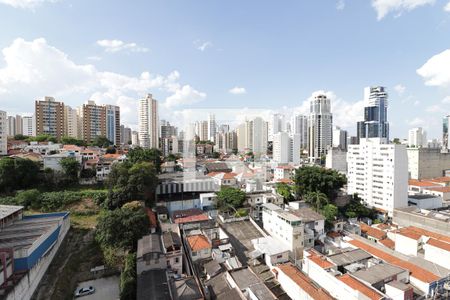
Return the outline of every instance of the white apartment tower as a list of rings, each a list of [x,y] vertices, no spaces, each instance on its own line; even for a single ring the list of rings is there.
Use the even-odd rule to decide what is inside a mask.
[[[76,139],[82,139],[82,122],[81,117],[79,113],[82,110],[80,109],[73,108],[69,106],[65,106],[64,108],[65,112],[64,116],[65,130],[65,135]]]
[[[283,164],[288,163],[291,161],[292,153],[292,143],[291,139],[288,134],[289,133],[283,132],[279,132],[273,135],[273,161]]]
[[[7,150],[8,122],[7,113],[4,111],[0,111],[0,155],[7,155]]]
[[[15,136],[16,134],[16,120],[14,116],[7,116],[7,135],[11,137]]]
[[[304,115],[295,115],[292,117],[291,124],[291,128],[292,134],[298,134],[300,138],[300,148],[302,149],[306,149],[308,144],[308,117]]]
[[[159,128],[158,105],[157,100],[153,99],[152,94],[148,94],[146,97],[139,100],[139,142],[141,147],[146,148],[159,148]]]
[[[247,137],[250,143],[249,148],[256,154],[267,154],[268,134],[268,126],[267,122],[260,117],[257,117],[252,120],[247,122],[248,123],[247,128]]]
[[[426,135],[426,133],[421,126],[416,128],[410,129],[408,133],[408,147],[413,147],[417,148],[426,147],[428,146]]]
[[[404,207],[408,206],[408,163],[406,145],[394,144],[385,144],[383,138],[362,138],[359,145],[349,145],[347,154],[348,174],[348,194],[357,194],[367,206],[376,208],[387,213],[392,217],[394,208]]]
[[[22,134],[26,136],[36,136],[35,118],[34,115],[32,116],[23,116],[22,119]]]
[[[209,122],[207,121],[197,121],[195,124],[195,132],[198,137],[200,141],[208,141],[209,139]]]
[[[342,130],[340,127],[336,126],[333,129],[332,144],[334,148],[338,148],[343,151],[347,151],[347,139],[348,135],[346,130]]]
[[[326,155],[328,147],[330,147],[332,143],[332,117],[330,100],[323,94],[317,94],[310,102],[310,112],[308,125],[309,147],[309,157],[311,162],[319,162],[322,156]]]
[[[213,141],[214,141],[216,133],[217,124],[216,123],[215,116],[214,114],[210,114],[208,115],[208,119],[207,132],[208,140]]]
[[[282,114],[273,114],[269,122],[269,129],[268,127],[269,132],[268,135],[269,135],[268,139],[269,141],[273,141],[274,135],[280,132],[286,131],[285,116]]]

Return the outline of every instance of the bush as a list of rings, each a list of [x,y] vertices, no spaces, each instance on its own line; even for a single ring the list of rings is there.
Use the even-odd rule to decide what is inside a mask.
[[[235,217],[240,218],[240,217],[244,217],[248,215],[248,210],[244,208],[240,208],[240,210],[239,208],[235,214]]]
[[[120,300],[136,299],[136,291],[137,287],[136,278],[136,253],[129,253],[125,260],[125,267],[122,273],[120,279]]]

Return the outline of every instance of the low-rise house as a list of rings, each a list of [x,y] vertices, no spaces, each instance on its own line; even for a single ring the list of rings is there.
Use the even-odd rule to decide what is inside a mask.
[[[370,226],[366,224],[361,222],[362,223],[359,223],[361,230],[361,235],[366,238],[374,242],[378,242],[382,240],[387,238],[387,233],[381,230]]]
[[[198,284],[196,279],[192,276],[188,276],[190,277],[185,277],[176,279],[172,278],[170,282],[173,298],[171,299],[182,300],[200,300],[205,299]]]
[[[440,197],[441,200],[445,202],[449,202],[450,200],[450,187],[444,186],[446,187],[440,186],[436,187],[430,187],[423,190],[423,194],[429,195],[433,195],[439,197]]]
[[[165,256],[163,250],[161,238],[159,234],[154,233],[145,236],[138,241],[138,245],[136,259],[136,270],[138,275],[144,272],[152,270],[157,270],[166,269],[166,263]]]
[[[105,154],[99,158],[97,165],[96,173],[97,181],[102,182],[106,180],[112,169],[112,165],[115,163],[119,163],[125,161],[126,157],[125,155],[119,154]]]
[[[210,242],[207,237],[202,234],[196,234],[198,235],[193,235],[186,237],[187,244],[189,253],[191,258],[193,262],[195,262],[199,260],[211,258],[211,254],[212,246]]]
[[[75,158],[80,164],[81,165],[82,160],[81,156],[77,155],[74,153],[65,152],[67,153],[61,153],[45,155],[43,158],[43,163],[44,169],[51,169],[55,171],[62,171],[63,169],[60,163],[62,159],[67,158]]]
[[[237,186],[237,182],[236,177],[235,179],[236,174],[231,172],[226,173],[224,172],[212,172],[207,174],[208,176],[212,178],[217,186],[224,186],[235,187]]]
[[[183,273],[183,250],[180,233],[179,227],[175,224],[164,223],[161,227],[162,231],[162,244],[165,256],[166,263],[167,269],[174,273],[179,275]]]
[[[199,195],[200,201],[200,208],[204,210],[210,210],[215,208],[216,200],[217,202],[217,197],[216,193],[202,193]]]
[[[292,179],[295,169],[293,166],[287,165],[282,165],[284,166],[280,166],[274,167],[274,180],[277,181],[285,179],[292,180]]]
[[[52,154],[59,153],[61,148],[62,148],[62,144],[57,144],[50,142],[44,142],[40,143],[36,142],[29,142],[31,143],[22,150],[25,152],[31,152],[38,153],[42,155],[47,155]]]
[[[226,278],[228,283],[231,288],[238,288],[242,295],[248,299],[263,300],[268,300],[277,299],[275,296],[262,281],[261,279],[257,277],[255,273],[252,272],[250,268],[246,267],[245,268],[237,269],[226,272]]]
[[[157,229],[158,225],[157,220],[156,213],[149,208],[147,208],[145,209],[149,220],[149,229],[150,233],[155,233]]]
[[[439,196],[432,194],[430,190],[429,189],[425,189],[423,194],[409,195],[408,196],[408,205],[413,206],[415,206],[421,209],[434,209],[442,207],[442,198]],[[449,189],[450,191],[450,187],[440,187],[437,189]]]
[[[271,268],[276,265],[283,263],[289,262],[289,249],[287,245],[278,242],[275,238],[270,236],[266,237],[259,238],[251,240],[255,250],[250,253],[250,255],[253,259],[260,257],[265,261],[265,264]]]

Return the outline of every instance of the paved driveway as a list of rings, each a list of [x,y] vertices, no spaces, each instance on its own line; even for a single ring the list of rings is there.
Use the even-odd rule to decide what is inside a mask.
[[[95,289],[95,293],[91,295],[84,296],[76,299],[85,300],[110,300],[108,299],[114,300],[119,299],[119,284],[120,280],[119,276],[109,276],[111,277],[102,278],[94,280],[78,283],[77,289],[82,287],[93,286]]]

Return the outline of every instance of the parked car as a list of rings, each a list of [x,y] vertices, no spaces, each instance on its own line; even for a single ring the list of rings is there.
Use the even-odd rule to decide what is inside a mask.
[[[95,288],[91,286],[87,286],[89,287],[82,287],[76,290],[75,295],[75,297],[80,297],[93,294],[94,292],[95,294]]]

